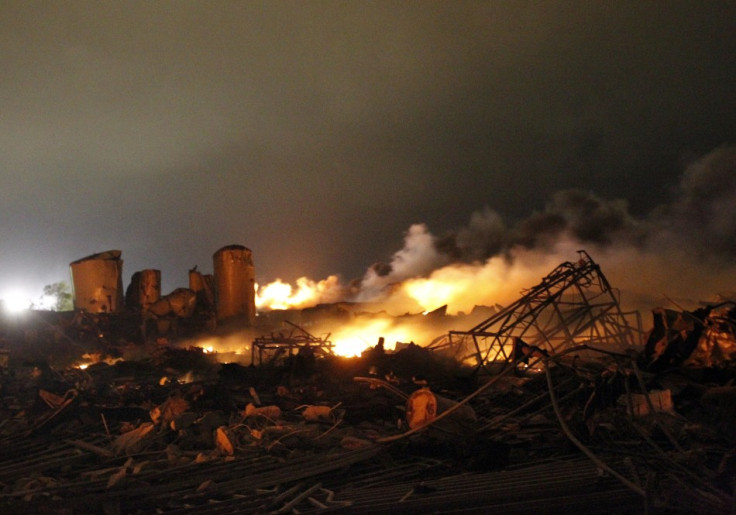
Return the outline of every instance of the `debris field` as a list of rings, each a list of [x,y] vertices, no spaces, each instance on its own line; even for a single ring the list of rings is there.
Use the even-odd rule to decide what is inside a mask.
[[[621,312],[615,293],[591,257],[582,252],[579,261],[563,263],[513,303],[470,328],[459,327],[426,345],[403,344],[386,351],[383,339],[354,359],[334,355],[328,343],[291,321],[258,336],[251,363],[226,362],[215,352],[175,344],[174,338],[133,342],[136,323],[113,313],[33,313],[30,322],[3,321],[0,360],[0,507],[1,513],[104,514],[173,513],[539,513],[733,513],[736,464],[735,303],[727,301],[695,311],[655,310],[647,332],[637,314]],[[95,336],[103,327],[109,338],[103,347]],[[82,354],[92,363],[80,368]]]

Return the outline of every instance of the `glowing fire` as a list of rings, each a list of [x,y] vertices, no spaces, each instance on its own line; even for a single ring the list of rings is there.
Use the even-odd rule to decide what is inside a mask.
[[[394,350],[396,342],[410,342],[412,338],[412,332],[408,326],[395,326],[390,319],[377,319],[366,321],[361,321],[339,328],[332,334],[331,339],[334,345],[333,352],[339,356],[348,357],[358,356],[369,347],[375,346],[378,342],[379,337],[383,337],[385,341],[384,348],[388,350]]]
[[[265,286],[257,287],[256,305],[259,310],[301,309],[321,303],[332,303],[340,301],[354,301],[373,305],[372,312],[385,311],[389,316],[367,320],[356,318],[338,327],[307,328],[314,334],[331,334],[335,354],[346,357],[357,356],[368,348],[376,345],[380,337],[384,337],[386,350],[393,350],[396,342],[414,342],[420,345],[427,344],[444,331],[423,332],[422,324],[404,322],[402,314],[426,314],[442,306],[447,306],[447,314],[471,313],[475,306],[487,306],[504,305],[516,299],[522,289],[536,283],[555,263],[550,262],[558,257],[517,251],[512,261],[502,257],[492,257],[483,262],[445,264],[429,272],[425,266],[416,276],[409,275],[409,264],[415,253],[403,253],[392,262],[392,271],[388,277],[367,272],[359,288],[342,286],[337,276],[331,276],[324,280],[317,281],[302,277],[293,286],[279,279]]]
[[[372,295],[362,292],[355,298],[347,294],[350,289],[341,284],[337,275],[318,281],[302,277],[293,285],[278,279],[264,286],[257,287],[256,306],[259,310],[303,309],[321,303],[356,300],[381,305],[381,309],[395,315],[401,315],[410,312],[414,313],[429,312],[444,305],[448,305],[448,313],[470,310],[477,304],[490,305],[515,298],[523,284],[519,280],[527,277],[515,277],[500,260],[490,260],[485,264],[456,264],[435,270],[429,277],[409,278],[395,284],[391,284]]]
[[[470,269],[428,278],[408,280],[390,290],[387,296],[368,300],[394,316],[367,319],[356,318],[347,323],[323,327],[318,330],[314,328],[308,329],[314,334],[325,334],[329,332],[334,354],[345,357],[356,357],[367,349],[376,345],[380,337],[384,337],[384,348],[388,351],[394,350],[396,342],[425,344],[437,336],[437,332],[430,334],[413,323],[402,321],[393,317],[407,314],[407,307],[419,308],[414,314],[425,314],[451,302],[462,302],[461,307],[471,310],[474,305],[472,301],[468,302],[467,293],[478,289],[477,281],[473,280]],[[337,276],[330,276],[327,280],[317,281],[301,278],[296,282],[296,289],[289,284],[278,280],[257,289],[256,303],[259,309],[300,309],[313,306],[321,302],[334,302],[345,298],[325,298],[345,294],[346,288],[341,287]]]
[[[446,304],[449,312],[470,311],[476,305],[486,305],[503,304],[512,300],[516,297],[527,279],[525,274],[513,273],[503,261],[497,258],[490,259],[484,264],[455,264],[435,270],[428,278],[415,278],[405,281],[402,285],[402,291],[428,309],[433,309]]]
[[[233,363],[250,364],[252,333],[242,332],[227,336],[207,336],[181,342],[179,346],[193,350],[198,350],[204,354],[210,356],[216,361],[220,363]]]
[[[402,318],[385,317],[366,319],[356,319],[332,331],[330,339],[334,345],[333,352],[339,356],[350,357],[358,356],[367,349],[376,346],[380,338],[384,338],[384,350],[389,351],[395,351],[397,343],[407,344],[412,343],[422,346],[426,346],[439,336],[446,333],[448,327],[442,324],[426,323],[419,314],[419,319],[414,317]]]
[[[124,361],[124,358],[120,357],[104,356],[100,353],[86,353],[81,356],[82,359],[83,360],[73,365],[73,366],[81,370],[85,370],[91,365],[99,363],[105,363],[111,366],[119,362]]]
[[[384,349],[389,352],[395,349],[397,342],[423,345],[428,343],[445,331],[439,328],[424,326],[422,316],[418,315],[421,320],[411,317],[405,320],[387,316],[366,318],[357,317],[347,322],[335,324],[325,322],[320,327],[310,326],[309,330],[313,335],[325,337],[329,334],[328,340],[333,344],[332,350],[334,354],[344,357],[356,357],[369,348],[376,346],[380,338],[384,337]],[[249,364],[251,356],[251,345],[255,337],[260,336],[257,331],[239,333],[226,337],[214,336],[185,343],[189,347],[200,348],[205,354],[212,354],[218,362],[234,362]]]
[[[297,279],[295,288],[290,284],[278,279],[264,286],[256,286],[256,308],[261,309],[298,309],[311,306],[321,302],[334,302],[339,299],[340,282],[338,277],[333,275],[323,280],[316,281],[303,277]]]

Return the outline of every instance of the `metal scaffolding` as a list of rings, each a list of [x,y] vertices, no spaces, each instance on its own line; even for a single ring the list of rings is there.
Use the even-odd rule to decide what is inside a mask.
[[[612,289],[599,267],[585,251],[581,250],[579,260],[575,262],[563,262],[537,285],[522,292],[523,296],[468,331],[450,331],[446,340],[433,347],[438,350],[449,349],[462,360],[484,367],[492,363],[502,363],[528,361],[530,357],[554,354],[570,347],[583,344],[619,350],[641,344],[642,331],[639,313],[623,313],[617,297],[618,292]]]
[[[258,337],[253,340],[251,361],[254,365],[259,364],[263,364],[264,354],[272,358],[279,356],[287,357],[299,352],[306,351],[315,355],[324,355],[333,354],[333,344],[329,339],[329,334],[322,338],[313,335],[301,327],[287,320],[288,321],[284,321],[292,327],[289,333]],[[258,357],[256,362],[256,352]]]

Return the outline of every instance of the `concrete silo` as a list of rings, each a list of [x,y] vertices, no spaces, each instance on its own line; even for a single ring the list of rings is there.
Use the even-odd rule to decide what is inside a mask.
[[[74,309],[82,309],[92,313],[110,313],[122,310],[123,304],[122,269],[123,263],[120,250],[110,250],[88,256],[75,261],[70,264],[74,294]]]
[[[251,250],[241,245],[229,245],[218,250],[213,254],[216,311],[218,322],[237,317],[245,319],[249,324],[253,324],[256,315],[255,300],[255,273]]]

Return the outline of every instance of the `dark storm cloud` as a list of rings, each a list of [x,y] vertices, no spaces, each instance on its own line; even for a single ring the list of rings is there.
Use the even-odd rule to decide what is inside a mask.
[[[196,264],[206,271],[217,247],[238,242],[253,248],[259,281],[339,273],[354,278],[369,264],[391,255],[405,228],[422,221],[440,234],[471,223],[445,240],[439,259],[479,259],[509,247],[510,238],[532,246],[562,226],[593,242],[601,235],[631,231],[627,210],[641,217],[668,200],[686,161],[736,140],[734,2],[545,2],[105,2],[76,0],[67,2],[12,1],[0,3],[0,63],[4,76],[0,89],[0,240],[0,285],[25,276],[38,286],[62,277],[70,260],[109,248],[123,249],[126,275],[144,267],[162,268],[165,289],[186,283],[186,269]]]

